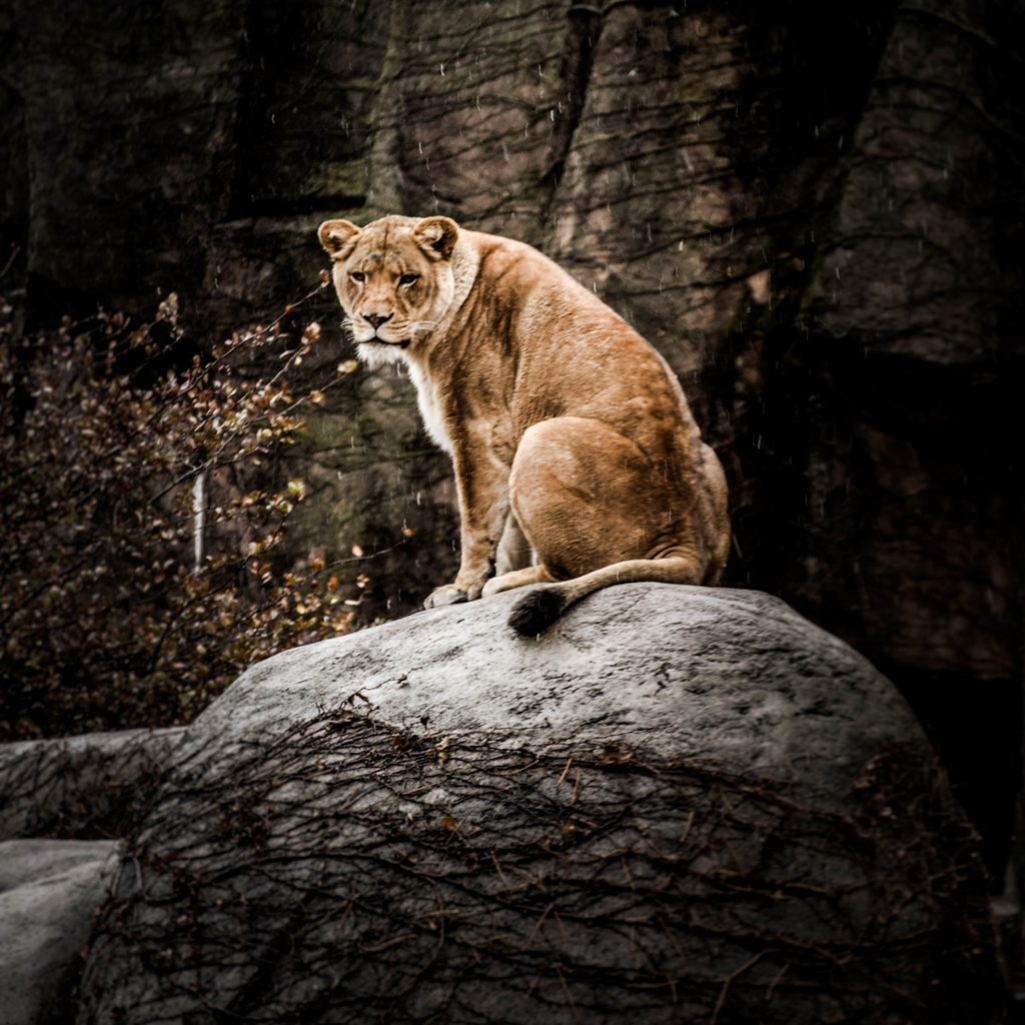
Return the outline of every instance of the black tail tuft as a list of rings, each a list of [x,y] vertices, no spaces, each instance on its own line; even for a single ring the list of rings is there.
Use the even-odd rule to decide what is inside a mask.
[[[566,606],[565,595],[558,589],[539,588],[532,591],[519,600],[514,607],[508,621],[509,625],[518,633],[525,636],[536,636],[548,628],[559,618]]]

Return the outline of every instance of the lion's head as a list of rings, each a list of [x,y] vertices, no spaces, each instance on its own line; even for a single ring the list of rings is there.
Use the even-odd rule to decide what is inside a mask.
[[[333,279],[341,305],[348,317],[362,356],[373,364],[394,360],[404,351],[428,338],[453,300],[455,283],[450,259],[458,237],[459,227],[449,218],[438,216],[423,219],[389,216],[360,228],[345,220],[329,220],[320,225],[318,237],[333,261]]]

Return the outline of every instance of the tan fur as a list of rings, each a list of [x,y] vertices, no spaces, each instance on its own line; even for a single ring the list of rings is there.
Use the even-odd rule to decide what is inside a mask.
[[[391,216],[359,228],[345,221],[325,221],[318,234],[334,262],[334,282],[362,356],[374,365],[399,359],[408,364],[429,433],[452,455],[461,509],[461,563],[455,581],[437,588],[424,602],[429,608],[533,584],[547,591],[548,619],[527,610],[511,621],[522,633],[542,629],[573,602],[596,589],[619,582],[646,580],[713,585],[722,575],[729,547],[726,483],[718,458],[702,441],[680,386],[663,358],[613,311],[537,250],[511,239],[463,230],[444,216],[421,219]],[[519,525],[538,563],[491,575],[502,533]]]

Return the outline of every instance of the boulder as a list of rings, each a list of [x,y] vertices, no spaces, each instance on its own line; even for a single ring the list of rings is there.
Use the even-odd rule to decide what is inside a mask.
[[[999,1020],[1002,999],[978,847],[912,714],[894,688],[866,660],[774,598],[756,593],[638,583],[597,592],[536,641],[517,637],[504,625],[516,593],[424,613],[351,636],[294,650],[253,667],[188,729],[151,811],[126,843],[127,866],[94,934],[82,982],[79,1023],[244,1022],[661,1023],[981,1023]]]
[[[120,731],[0,745],[0,1021],[5,1025],[57,1025],[71,1020],[73,997],[82,968],[82,952],[98,909],[104,903],[116,863],[117,842],[108,838],[125,832],[155,792],[156,779],[168,766],[182,729]]]
[[[80,972],[82,950],[91,929],[94,914],[107,895],[111,875],[117,864],[115,841],[67,841],[42,839],[0,841],[0,1020],[6,1025],[54,1025],[71,1020],[73,991]]]

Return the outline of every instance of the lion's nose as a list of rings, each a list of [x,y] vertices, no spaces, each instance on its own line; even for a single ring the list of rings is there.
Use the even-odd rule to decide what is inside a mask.
[[[381,315],[374,313],[362,313],[363,319],[367,321],[375,330],[392,318],[393,314],[385,315]]]

